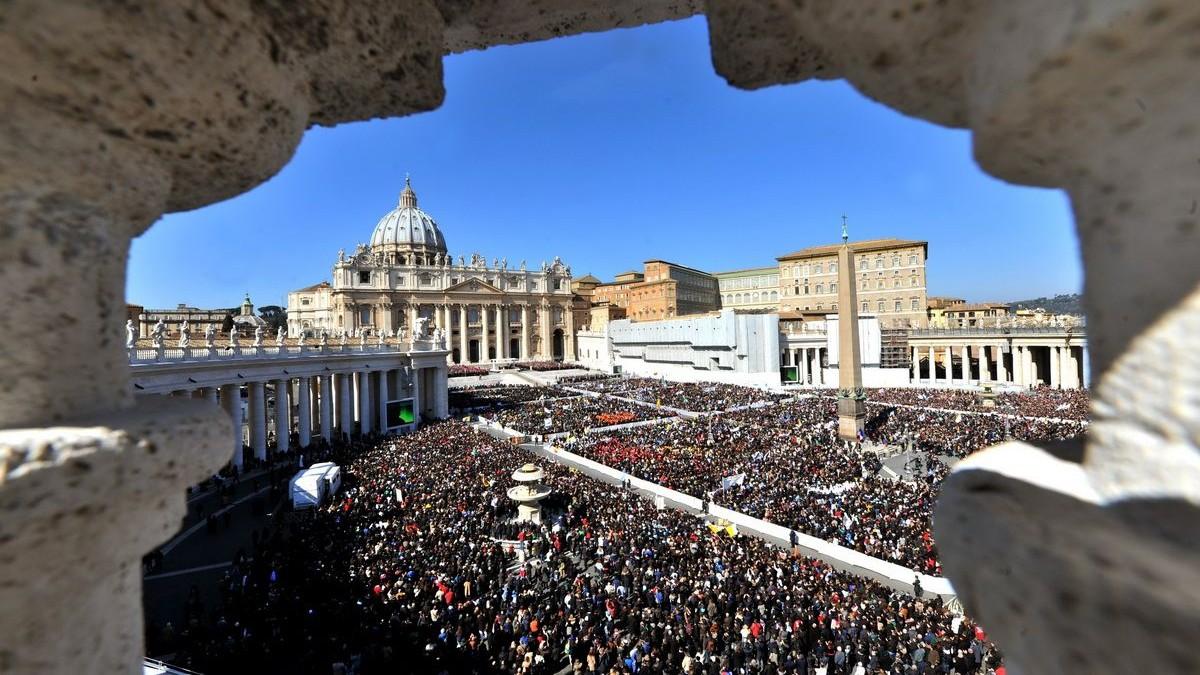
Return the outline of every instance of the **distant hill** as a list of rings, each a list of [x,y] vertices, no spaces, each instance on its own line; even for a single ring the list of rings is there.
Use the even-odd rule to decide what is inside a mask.
[[[1032,309],[1041,308],[1051,313],[1062,314],[1083,315],[1083,310],[1080,294],[1061,294],[1051,297],[1041,297],[1027,300],[1009,301],[1014,309]]]

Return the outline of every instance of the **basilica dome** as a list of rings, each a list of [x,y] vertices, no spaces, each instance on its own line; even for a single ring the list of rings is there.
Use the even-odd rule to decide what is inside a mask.
[[[397,250],[413,250],[445,253],[447,249],[443,235],[432,217],[417,207],[417,198],[406,176],[406,183],[400,197],[399,205],[380,219],[374,229],[370,242],[372,249]]]

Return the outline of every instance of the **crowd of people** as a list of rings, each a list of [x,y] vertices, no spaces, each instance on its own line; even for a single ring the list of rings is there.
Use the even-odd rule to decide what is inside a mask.
[[[715,383],[683,383],[643,377],[625,377],[589,382],[582,382],[574,385],[581,389],[675,408],[693,412],[714,412],[779,400],[784,395],[764,390],[735,385]]]
[[[532,434],[548,435],[566,432],[580,434],[593,429],[674,416],[669,410],[638,404],[611,398],[577,395],[572,398],[561,398],[546,402],[531,402],[513,407],[497,408],[483,416],[491,421],[527,435]]]
[[[1055,389],[1045,386],[1026,391],[998,393],[994,398],[994,406],[985,406],[985,398],[978,392],[960,389],[893,388],[871,389],[867,390],[867,399],[874,402],[953,410],[991,412],[1022,416],[1085,421],[1090,417],[1090,397],[1088,391],[1083,389]]]
[[[505,495],[512,471],[530,460],[529,454],[454,422],[442,422],[409,436],[338,447],[334,454],[343,467],[343,490],[332,502],[276,526],[236,559],[221,583],[221,602],[209,608],[194,598],[187,602],[187,620],[167,645],[152,631],[151,652],[172,649],[177,664],[206,672],[385,673],[555,673],[566,667],[579,675],[773,673],[812,675],[943,673],[982,675],[1002,670],[1000,656],[974,623],[949,611],[939,600],[905,595],[749,537],[713,535],[699,518],[657,509],[646,499],[545,462],[546,482],[553,490],[540,525],[513,522],[515,510]]]
[[[449,407],[456,412],[482,411],[513,407],[530,402],[551,400],[579,396],[579,394],[556,386],[541,386],[506,384],[486,384],[474,386],[449,389]]]

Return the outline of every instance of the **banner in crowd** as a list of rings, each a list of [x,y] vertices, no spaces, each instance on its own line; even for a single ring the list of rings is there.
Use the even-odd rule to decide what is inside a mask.
[[[728,476],[721,479],[721,488],[724,490],[736,485],[743,485],[746,478],[747,473],[740,473],[734,475]]]

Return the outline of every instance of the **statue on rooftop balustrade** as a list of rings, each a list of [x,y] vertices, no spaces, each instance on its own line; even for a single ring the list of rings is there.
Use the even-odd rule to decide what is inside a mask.
[[[206,325],[204,331],[205,343],[205,347],[211,349],[214,345],[214,341],[215,329],[212,323]]]
[[[230,328],[229,333],[229,348],[235,348],[239,346],[239,334],[237,325],[235,324]]]
[[[153,328],[152,333],[153,346],[160,349],[163,345],[163,341],[165,333],[165,326],[163,320],[160,318]]]
[[[276,346],[282,348],[285,342],[285,332],[283,326],[277,327],[276,340]]]
[[[263,334],[263,329],[261,325],[255,327],[254,335],[254,339],[253,346],[257,348],[262,346]]]
[[[185,319],[182,323],[180,329],[180,335],[178,343],[178,348],[187,348],[190,344],[190,335],[191,329],[188,321]]]
[[[126,332],[126,349],[133,349],[136,345],[136,329],[134,326],[132,319],[128,319],[125,326]]]

